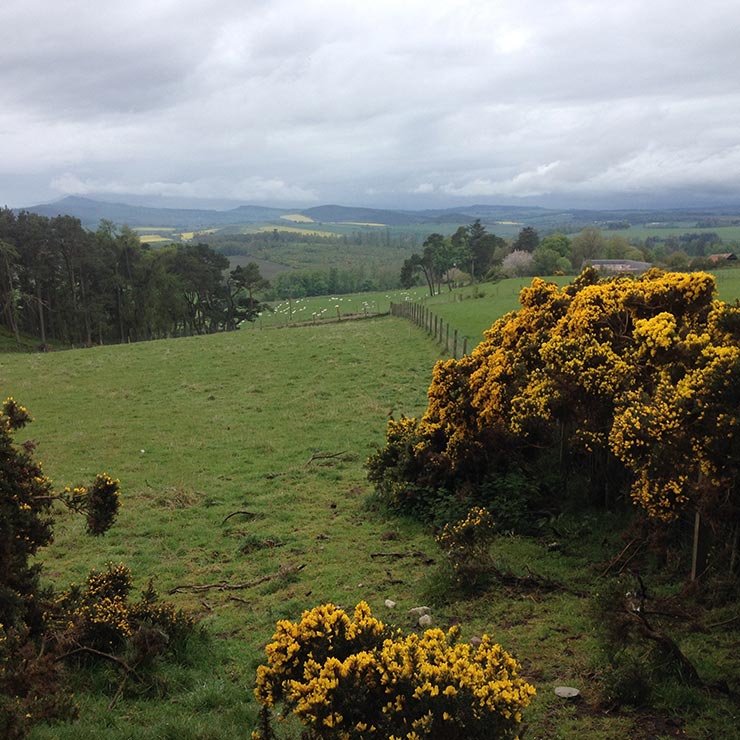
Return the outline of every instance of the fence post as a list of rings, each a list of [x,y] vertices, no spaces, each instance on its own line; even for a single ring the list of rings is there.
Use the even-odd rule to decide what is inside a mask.
[[[453,351],[453,358],[457,360],[458,338],[458,333],[457,329],[454,330]]]
[[[465,356],[467,355],[467,341],[468,339],[466,335],[463,339],[463,346],[462,355]]]

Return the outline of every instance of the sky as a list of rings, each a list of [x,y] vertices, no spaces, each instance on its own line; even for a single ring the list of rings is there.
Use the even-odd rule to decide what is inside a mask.
[[[558,207],[639,207],[740,204],[740,3],[733,0],[367,0],[3,0],[0,4],[0,206],[23,207],[74,195],[132,202],[135,197],[181,205],[250,204],[301,207],[330,203],[403,208],[432,208],[476,203],[531,204]]]

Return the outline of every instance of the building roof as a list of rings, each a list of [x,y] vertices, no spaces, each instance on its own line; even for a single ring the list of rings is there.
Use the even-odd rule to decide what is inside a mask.
[[[603,272],[622,273],[629,273],[633,274],[647,272],[653,265],[650,263],[640,261],[623,259],[598,259],[586,261],[586,263]]]

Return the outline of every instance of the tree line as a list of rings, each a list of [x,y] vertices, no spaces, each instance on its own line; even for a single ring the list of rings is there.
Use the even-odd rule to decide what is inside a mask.
[[[111,221],[102,221],[94,233],[83,228],[79,220],[69,216],[46,217],[5,208],[0,211],[0,323],[20,341],[21,335],[36,337],[43,347],[50,343],[81,345],[135,341],[236,329],[243,320],[254,321],[261,308],[256,294],[268,286],[254,263],[228,271],[229,259],[205,244],[173,244],[156,250],[142,243],[136,233],[127,227],[117,228]]]
[[[523,227],[515,239],[509,241],[489,232],[479,219],[468,226],[461,226],[449,238],[434,232],[423,241],[421,253],[415,253],[404,262],[400,274],[401,285],[408,288],[419,283],[426,284],[431,296],[439,292],[443,283],[450,287],[461,280],[479,281],[508,277],[566,274],[576,274],[591,260],[606,259],[645,261],[672,269],[705,269],[712,264],[706,256],[722,247],[722,242],[716,233],[686,234],[665,239],[650,237],[640,244],[633,244],[620,235],[606,235],[597,227],[587,227],[571,237],[561,233],[552,233],[543,237],[531,226]]]

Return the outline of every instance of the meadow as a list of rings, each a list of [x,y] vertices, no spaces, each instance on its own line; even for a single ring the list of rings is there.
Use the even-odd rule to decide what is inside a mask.
[[[531,284],[532,277],[506,278],[496,282],[449,289],[445,286],[436,296],[430,296],[425,286],[416,286],[406,290],[384,291],[331,296],[310,297],[271,304],[272,311],[265,311],[251,328],[264,328],[294,324],[334,321],[349,314],[359,315],[388,312],[392,302],[420,301],[435,314],[458,330],[461,338],[466,337],[471,348],[481,340],[484,331],[499,317],[517,308],[521,289]],[[718,299],[730,302],[740,299],[740,269],[728,268],[715,271]],[[572,281],[573,276],[552,276],[543,278],[562,286]]]
[[[461,625],[465,639],[487,631],[523,662],[523,675],[537,686],[538,694],[525,716],[525,738],[614,740],[676,737],[678,726],[687,738],[733,737],[738,711],[733,702],[676,685],[658,699],[657,709],[615,711],[602,705],[598,688],[602,668],[587,596],[604,564],[623,547],[617,536],[622,523],[616,515],[560,518],[561,549],[549,549],[549,532],[540,537],[500,536],[494,546],[494,557],[501,570],[538,574],[564,585],[551,591],[499,585],[480,598],[451,598],[438,574],[440,555],[431,533],[416,522],[388,517],[374,504],[363,463],[383,442],[387,418],[422,413],[434,361],[442,358],[439,347],[406,320],[384,317],[260,331],[257,325],[226,334],[52,353],[0,355],[0,379],[4,393],[24,403],[36,420],[27,429],[47,473],[59,487],[88,481],[101,470],[121,479],[123,509],[113,529],[101,539],[84,536],[84,524],[70,512],[59,511],[54,544],[41,554],[46,579],[61,588],[109,562],[127,562],[142,590],[151,576],[160,593],[197,616],[210,636],[209,644],[194,647],[189,665],[166,668],[157,691],[148,696],[125,694],[112,711],[106,708],[118,681],[105,669],[85,674],[77,689],[82,713],[77,723],[35,728],[32,738],[168,738],[204,740],[247,736],[255,721],[254,673],[278,619],[299,617],[302,610],[330,601],[349,608],[365,598],[376,616],[407,630],[415,627],[407,609],[431,602],[436,626]],[[714,631],[709,641],[700,633],[686,635],[680,646],[711,682],[737,670],[732,631]],[[518,292],[515,284],[481,287],[486,296],[460,300],[428,299],[435,311],[458,310],[457,321],[491,322]],[[560,684],[579,686],[584,699],[579,703],[562,702],[551,689]],[[384,606],[388,597],[398,603],[394,610]],[[195,593],[191,586],[215,586]],[[239,587],[221,591],[215,584]]]

